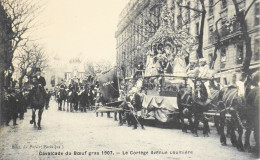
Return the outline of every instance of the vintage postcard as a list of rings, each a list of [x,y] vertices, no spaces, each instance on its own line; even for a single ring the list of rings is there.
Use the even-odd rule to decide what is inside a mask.
[[[260,0],[0,0],[0,160],[7,160],[159,160],[240,160],[259,159],[259,125],[260,31]]]

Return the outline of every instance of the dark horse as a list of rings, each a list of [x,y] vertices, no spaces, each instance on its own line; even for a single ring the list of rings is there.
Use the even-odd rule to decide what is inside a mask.
[[[208,96],[206,88],[203,82],[199,80],[195,79],[194,84],[194,88],[196,88],[192,90],[192,88],[188,89],[189,88],[180,87],[177,97],[177,101],[179,110],[179,114],[182,126],[182,130],[183,132],[187,132],[187,127],[184,122],[184,118],[188,118],[189,124],[190,129],[194,136],[198,136],[197,129],[198,131],[198,126],[200,121],[204,124],[203,127],[203,132],[204,136],[208,135],[209,131],[210,132],[208,123],[208,119],[203,115],[203,112],[207,111],[208,109],[206,105],[205,104],[208,98]]]
[[[40,87],[42,86],[36,85],[34,89],[34,91],[30,96],[30,104],[32,108],[32,120],[30,120],[30,123],[35,125],[33,126],[36,127],[36,123],[35,118],[36,117],[35,113],[38,108],[38,119],[37,126],[38,124],[38,129],[41,129],[41,122],[42,114],[44,109],[45,101],[46,100],[45,97],[44,89],[42,88]]]
[[[255,151],[259,150],[259,99],[260,97],[259,92],[259,87],[257,84],[253,84],[249,77],[248,79],[242,82],[237,86],[231,86],[220,89],[222,90],[215,89],[211,82],[211,86],[210,92],[215,95],[211,96],[212,100],[210,104],[208,104],[212,106],[209,108],[217,110],[218,113],[220,113],[219,117],[214,117],[217,118],[217,123],[215,120],[215,124],[220,135],[220,141],[222,145],[226,145],[226,137],[224,131],[225,124],[227,127],[227,132],[230,136],[232,145],[238,148],[238,150],[242,151],[246,150],[250,151],[251,149],[249,141],[250,137],[251,131],[254,131],[254,136],[256,143]],[[246,130],[245,135],[245,143],[243,146],[242,139],[243,132],[244,128]],[[231,118],[226,119],[226,113],[229,113],[231,116]],[[252,80],[255,76],[259,76],[259,74],[253,74]],[[236,136],[236,129],[238,133],[238,139]]]
[[[64,112],[65,110],[65,104],[67,97],[67,93],[65,89],[60,89],[58,92],[57,96],[58,106],[58,110],[61,110],[62,112],[62,107]]]

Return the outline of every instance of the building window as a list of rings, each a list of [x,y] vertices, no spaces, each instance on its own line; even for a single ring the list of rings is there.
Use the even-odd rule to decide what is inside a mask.
[[[259,60],[260,52],[260,38],[256,38],[258,39],[255,39],[254,46],[254,60],[257,60],[255,61]]]
[[[226,85],[228,84],[227,79],[225,76],[223,79],[223,84]]]
[[[255,4],[255,25],[259,25],[260,23],[260,2],[259,2]]]
[[[245,10],[245,1],[244,0],[240,0],[242,1],[238,2],[239,11],[241,11]]]
[[[221,0],[222,2],[222,9],[225,9],[227,6],[227,0]]]
[[[200,2],[198,1],[200,0],[195,0],[195,8],[198,9],[199,9]]]
[[[221,62],[220,68],[221,66],[221,68],[225,68],[226,64],[226,48],[222,48],[221,51],[221,60],[220,58]]]
[[[178,21],[178,28],[180,29],[182,26],[182,16],[180,15],[177,17]]]
[[[188,27],[186,28],[188,35],[190,32],[190,27]]]
[[[213,0],[209,0],[209,16],[212,16],[213,14],[213,10],[214,12],[213,7]]]
[[[175,28],[175,17],[174,19],[175,16],[173,12],[172,15],[173,18],[171,22],[171,26],[174,31]]]
[[[187,9],[186,17],[186,21],[190,22],[190,9]],[[190,2],[187,3],[188,8],[190,8]]]
[[[199,23],[200,22],[196,23],[196,35],[199,35]]]
[[[209,68],[211,68],[213,61],[213,54],[211,53],[209,54],[208,55],[208,60]]]
[[[213,25],[211,25],[210,27],[209,25],[209,30],[208,37],[209,35],[208,40],[209,44],[213,43],[214,39],[214,34]]]
[[[242,64],[243,58],[243,52],[244,46],[243,48],[243,43],[239,43],[237,46],[237,60],[236,58],[237,64]]]

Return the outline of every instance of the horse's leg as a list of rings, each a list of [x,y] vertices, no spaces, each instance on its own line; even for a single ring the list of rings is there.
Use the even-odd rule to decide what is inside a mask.
[[[205,136],[209,136],[210,130],[208,120],[209,119],[205,116],[203,116],[203,135]]]
[[[58,110],[60,110],[60,102],[61,101],[57,100],[58,104]]]
[[[234,147],[237,147],[238,145],[237,139],[236,138],[235,129],[235,125],[236,125],[234,120],[232,118],[231,120],[226,122],[228,123],[227,126],[230,133],[231,142]]]
[[[63,111],[66,111],[65,102],[66,104],[66,99],[64,99],[63,102]]]
[[[256,145],[255,146],[253,150],[253,151],[258,153],[259,156],[259,126],[258,121],[254,123],[257,123],[255,125],[256,127],[254,129],[254,137]]]
[[[214,123],[218,134],[220,134],[220,128],[219,121],[219,117],[215,116],[214,116]]]
[[[180,118],[182,127],[182,132],[188,133],[187,132],[187,126],[185,124],[184,119],[184,115],[182,114],[180,114]]]
[[[189,125],[188,123],[188,128],[190,129],[191,133],[194,133],[193,123],[192,119],[192,115],[188,115],[187,119],[188,118]],[[187,126],[187,125],[186,124],[186,126]]]
[[[43,108],[42,108],[38,110],[38,121],[37,126],[38,124],[38,129],[41,129],[41,121],[43,110]]]
[[[70,104],[71,108],[71,112],[74,112],[74,103],[72,101]]]
[[[181,122],[182,132],[188,133],[187,132],[187,127],[185,125],[184,119],[183,106],[179,105],[179,117]]]
[[[222,145],[228,145],[226,143],[226,139],[224,131],[225,125],[225,113],[220,113],[220,124],[219,128],[220,132],[220,141]]]
[[[243,130],[242,126],[239,126],[238,129],[238,134],[239,134],[238,138],[238,142],[237,149],[241,151],[244,151],[243,143],[242,140]]]
[[[67,101],[67,112],[69,112],[69,103],[67,99],[66,103]]]
[[[245,141],[244,148],[246,151],[250,151],[251,150],[250,141],[251,128],[247,127],[245,134]]]
[[[194,113],[194,118],[193,131],[195,137],[198,137],[197,129],[198,129],[199,122],[198,118],[199,118],[197,113]]]
[[[34,124],[34,127],[36,125],[35,122],[35,110],[36,109],[32,108],[32,120],[30,120],[30,124]]]

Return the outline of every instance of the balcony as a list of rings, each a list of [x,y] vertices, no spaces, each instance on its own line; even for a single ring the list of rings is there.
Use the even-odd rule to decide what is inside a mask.
[[[237,36],[241,35],[243,33],[240,30],[240,24],[236,21],[233,22],[228,25],[221,25],[223,26],[219,29],[219,33],[221,40],[221,42],[228,40]],[[217,42],[217,35],[216,31],[214,32],[212,32],[209,37],[209,44],[211,44],[215,45]]]

